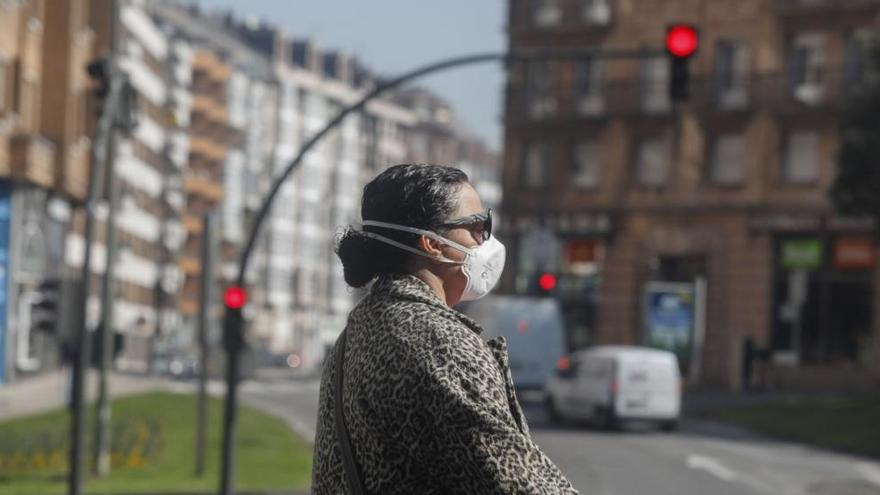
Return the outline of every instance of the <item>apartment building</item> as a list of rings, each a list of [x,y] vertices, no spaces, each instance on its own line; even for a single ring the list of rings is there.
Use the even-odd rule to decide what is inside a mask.
[[[505,221],[503,227],[512,248],[506,290],[527,293],[538,273],[549,272],[560,275],[555,293],[566,310],[571,348],[601,343],[636,344],[673,343],[692,386],[744,387],[744,354],[749,346],[769,351],[764,380],[771,385],[794,388],[861,387],[877,382],[880,344],[878,283],[880,276],[870,238],[872,222],[837,216],[826,195],[835,175],[838,123],[849,89],[865,74],[865,44],[880,12],[878,1],[728,0],[513,0],[509,1],[509,49],[550,47],[661,48],[668,23],[687,22],[700,28],[701,48],[692,62],[692,89],[689,101],[675,106],[668,99],[668,62],[661,57],[630,60],[594,59],[544,61],[512,66],[508,78],[503,179]]]
[[[46,1],[0,2],[0,384],[30,374],[57,367],[59,362],[60,337],[56,334],[38,332],[31,328],[31,309],[38,297],[35,290],[40,282],[63,275],[64,239],[76,207],[85,197],[89,142],[85,116],[88,111],[86,99],[87,83],[85,73],[80,70],[91,56],[93,37],[88,18],[91,2],[87,0],[73,0],[51,10]]]
[[[184,246],[186,238],[182,216],[186,207],[186,183],[184,175],[190,154],[188,129],[191,117],[194,52],[187,43],[162,30],[145,9],[147,2],[132,0],[120,4],[119,48],[114,61],[129,77],[137,94],[138,124],[130,136],[115,135],[114,167],[120,190],[120,200],[116,214],[118,245],[115,271],[113,328],[124,335],[125,348],[117,364],[120,368],[136,371],[150,370],[156,345],[164,334],[173,333],[181,324],[179,309],[184,277],[177,254]],[[95,54],[110,55],[112,20],[111,0],[95,0],[91,13],[91,24],[95,34]],[[67,240],[67,261],[72,270],[81,267],[84,244],[80,228],[71,233]],[[100,235],[93,246],[94,277],[103,272],[107,257],[103,239]],[[98,324],[99,300],[97,293],[90,298],[88,312],[90,325]],[[106,206],[99,215],[99,219],[106,219]],[[94,287],[101,287],[100,280],[96,280]]]

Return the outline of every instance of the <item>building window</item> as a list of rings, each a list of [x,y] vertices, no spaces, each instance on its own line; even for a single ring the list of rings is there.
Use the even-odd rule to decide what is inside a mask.
[[[597,25],[606,25],[610,23],[611,19],[611,11],[610,0],[581,0],[582,4],[582,13],[583,19],[589,23]]]
[[[709,172],[709,178],[712,183],[723,185],[737,185],[742,183],[744,179],[744,138],[742,134],[732,134],[723,134],[717,137],[712,147],[712,153]]]
[[[866,70],[868,68],[867,63],[870,59],[870,33],[865,31],[860,30],[851,33],[845,42],[844,78],[845,82],[849,84],[854,84],[863,82]]]
[[[575,95],[577,108],[580,113],[588,115],[601,114],[604,110],[604,103],[602,97],[602,84],[603,64],[601,60],[595,59],[586,59],[575,62]]]
[[[669,140],[662,137],[650,137],[642,140],[639,144],[637,149],[636,164],[636,177],[639,184],[645,186],[655,187],[664,185],[668,179],[669,171],[670,145]]]
[[[561,22],[562,18],[562,0],[531,0],[531,13],[530,11],[531,22],[534,27],[543,28],[555,26]]]
[[[747,101],[747,90],[746,85],[748,73],[748,56],[747,45],[741,42],[719,41],[716,49],[715,74],[716,94],[720,105],[728,108],[743,106]]]
[[[529,145],[526,150],[522,172],[523,174],[523,182],[526,187],[533,188],[545,187],[548,183],[549,171],[551,164],[551,154],[552,152],[550,144],[546,142],[539,142]]]
[[[640,77],[641,99],[643,109],[647,112],[654,113],[665,112],[670,109],[669,89],[668,85],[669,77],[669,63],[667,59],[663,57],[655,57],[642,59],[640,70]]]
[[[556,108],[556,104],[555,95],[553,91],[554,79],[553,74],[554,64],[546,62],[536,62],[526,65],[526,99],[529,115],[534,118],[539,118],[547,116],[555,112]]]
[[[810,104],[819,102],[822,97],[822,74],[824,63],[824,41],[821,35],[811,34],[797,37],[793,43],[790,63],[792,96],[800,102]]]
[[[573,150],[572,171],[572,182],[576,187],[586,189],[594,189],[599,186],[600,176],[600,150],[598,142],[593,140],[579,142],[575,145]]]
[[[786,182],[798,184],[809,184],[817,181],[819,177],[819,137],[817,131],[794,131],[787,136],[785,146],[785,155],[783,163],[783,175]]]

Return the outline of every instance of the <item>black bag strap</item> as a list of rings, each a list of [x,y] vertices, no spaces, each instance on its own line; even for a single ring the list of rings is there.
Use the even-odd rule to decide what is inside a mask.
[[[347,331],[344,330],[340,335],[336,353],[335,365],[336,369],[335,391],[334,395],[335,401],[335,420],[337,441],[341,450],[343,464],[350,492],[354,495],[363,495],[364,491],[359,476],[357,467],[351,447],[350,438],[345,423],[343,415],[343,364],[346,342],[346,335]]]

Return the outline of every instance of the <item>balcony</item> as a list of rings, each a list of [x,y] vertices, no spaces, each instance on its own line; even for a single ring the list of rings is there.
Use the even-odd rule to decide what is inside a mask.
[[[201,234],[203,230],[203,220],[195,215],[190,215],[188,214],[183,216],[182,223],[185,230],[188,235],[193,235],[197,236]]]
[[[201,272],[201,265],[200,261],[198,257],[190,256],[180,256],[178,264],[180,269],[185,275],[194,277],[199,275]]]
[[[748,111],[759,109],[780,113],[797,113],[813,111],[839,111],[846,102],[848,94],[858,83],[850,80],[841,70],[822,72],[815,81],[794,84],[789,75],[784,73],[756,75],[744,78],[725,88],[721,88],[714,77],[692,76],[689,99],[684,106],[699,112],[719,112]],[[637,80],[605,81],[600,89],[589,96],[577,97],[572,92],[528,98],[525,90],[514,87],[507,91],[507,121],[512,124],[551,123],[569,120],[593,120],[624,116],[668,115],[672,106],[667,96],[668,88],[666,81],[659,81],[646,86]]]
[[[836,13],[841,13],[865,10],[871,10],[880,8],[880,0],[775,0],[774,5],[777,14],[784,17],[793,17],[797,16]]]
[[[203,72],[207,74],[212,78],[216,80],[225,81],[231,75],[231,69],[214,54],[206,51],[198,51],[193,60],[193,70],[196,72]]]
[[[226,156],[226,151],[225,147],[210,139],[200,136],[192,135],[190,141],[190,153],[199,155],[211,161],[221,162],[225,160]]]
[[[188,194],[198,195],[212,202],[220,201],[223,196],[223,185],[209,176],[191,174],[184,178],[184,191]]]
[[[222,105],[215,100],[205,95],[197,94],[193,96],[192,103],[192,109],[193,113],[202,115],[209,119],[224,123],[228,122],[228,112],[225,106]]]
[[[51,141],[36,135],[16,135],[11,138],[10,143],[11,152],[10,157],[12,176],[33,183],[48,189],[55,187],[55,179],[56,165],[55,161],[56,153],[56,147]]]

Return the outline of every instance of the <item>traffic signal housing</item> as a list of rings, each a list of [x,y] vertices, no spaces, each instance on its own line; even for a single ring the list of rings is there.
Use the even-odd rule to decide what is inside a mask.
[[[557,274],[550,272],[539,272],[531,274],[528,286],[528,294],[535,296],[550,296],[555,294],[558,283],[558,278]]]
[[[99,57],[94,59],[86,65],[86,71],[88,75],[93,81],[93,88],[92,93],[95,100],[95,111],[99,116],[103,111],[103,105],[110,91],[110,65],[108,59],[104,57]]]
[[[36,290],[38,295],[38,301],[31,306],[31,329],[54,334],[58,333],[59,323],[59,312],[61,301],[61,280],[56,278],[47,278],[40,283]]]
[[[675,102],[687,100],[690,90],[690,70],[689,66],[690,60],[696,53],[699,47],[699,32],[694,26],[687,24],[673,24],[667,28],[665,44],[666,50],[670,63],[670,79],[669,83],[670,99]]]
[[[227,352],[234,353],[240,351],[244,345],[244,319],[242,311],[247,299],[246,291],[242,288],[237,286],[229,286],[225,292],[224,297],[224,301],[225,311],[223,325],[223,340],[224,346]]]

